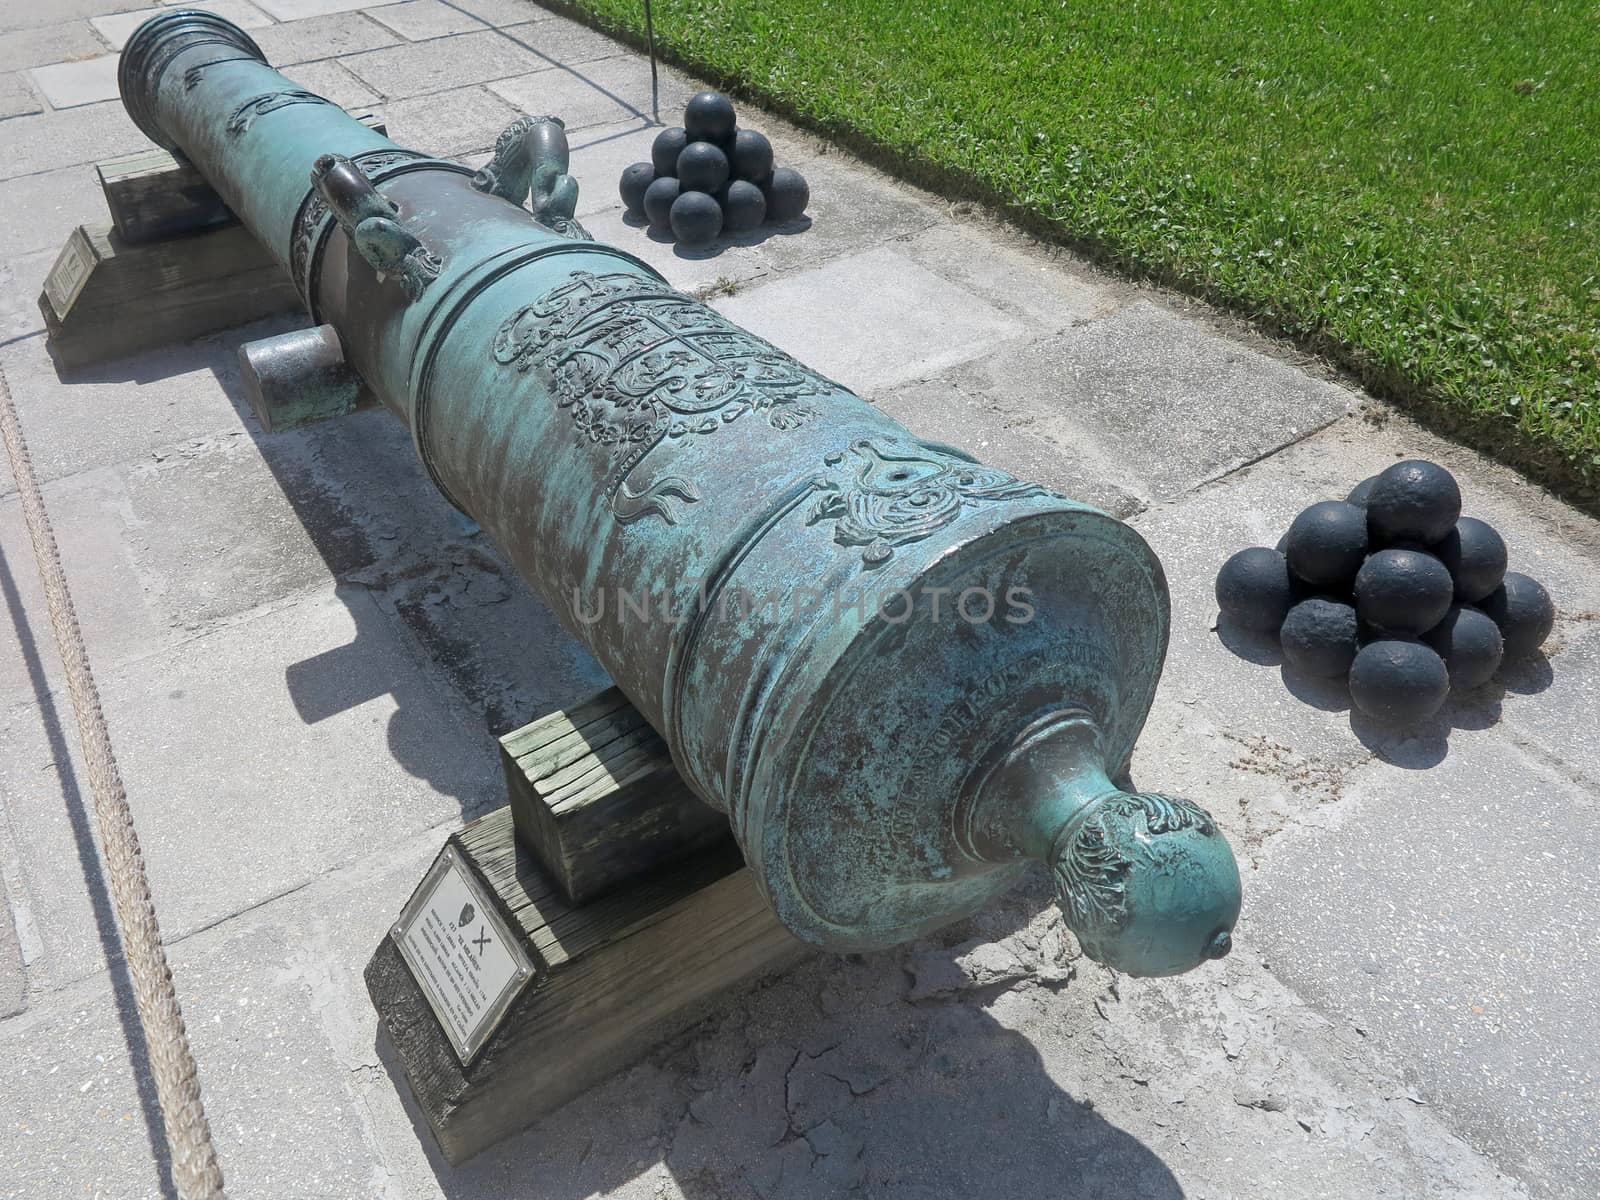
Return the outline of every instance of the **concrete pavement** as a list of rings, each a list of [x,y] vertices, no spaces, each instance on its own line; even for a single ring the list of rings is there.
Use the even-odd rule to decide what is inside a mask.
[[[92,163],[143,144],[114,99],[113,54],[148,4],[72,0],[0,18],[0,353],[46,488],[144,846],[231,1196],[240,1197],[887,1197],[1590,1197],[1600,1192],[1596,787],[1600,717],[1600,526],[1506,471],[1430,435],[1309,363],[1200,308],[1114,280],[882,175],[775,118],[740,108],[812,182],[812,225],[688,255],[623,220],[615,180],[653,140],[647,64],[630,50],[522,0],[215,0],[293,77],[343,103],[380,106],[398,141],[476,162],[522,108],[567,118],[584,223],[912,427],[1130,519],[1163,558],[1174,592],[1171,661],[1133,767],[1136,781],[1206,802],[1228,831],[1246,874],[1246,910],[1232,958],[1175,981],[1122,980],[1077,956],[1039,878],[969,924],[892,954],[813,961],[723,999],[692,1030],[536,1127],[456,1170],[437,1157],[378,1039],[359,971],[451,827],[503,801],[492,734],[596,690],[603,674],[428,484],[398,423],[372,412],[269,439],[243,406],[233,356],[238,343],[289,324],[267,323],[60,376],[46,354],[34,297],[70,227],[104,218]],[[164,1151],[107,901],[67,704],[9,473],[0,467],[0,886],[0,1197],[162,1196]],[[1271,649],[1217,629],[1210,580],[1232,549],[1274,541],[1295,513],[1404,455],[1441,460],[1561,608],[1546,655],[1404,737],[1350,716],[1348,697],[1283,673]],[[661,113],[670,122],[696,83],[664,68]]]

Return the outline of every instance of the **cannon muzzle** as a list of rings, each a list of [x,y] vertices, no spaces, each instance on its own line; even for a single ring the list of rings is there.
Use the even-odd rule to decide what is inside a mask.
[[[564,129],[554,117],[514,122],[480,171],[398,146],[274,71],[245,32],[213,14],[170,10],[144,23],[124,49],[119,76],[126,109],[151,139],[188,158],[291,275],[328,346],[407,427],[438,489],[498,541],[518,570],[663,736],[685,781],[729,819],[755,878],[780,919],[799,937],[842,951],[901,943],[975,911],[1037,859],[1051,866],[1065,917],[1091,956],[1133,974],[1172,974],[1226,953],[1240,902],[1238,869],[1214,820],[1193,802],[1116,787],[1151,704],[1168,637],[1169,601],[1161,566],[1138,533],[1110,516],[913,435],[860,398],[673,288],[637,257],[590,240],[576,220]]]

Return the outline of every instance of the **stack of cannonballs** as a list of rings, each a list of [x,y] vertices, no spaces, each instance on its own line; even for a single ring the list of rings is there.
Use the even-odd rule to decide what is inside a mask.
[[[782,222],[801,216],[809,200],[809,188],[800,173],[790,168],[774,168],[773,150],[767,138],[757,131],[737,128],[733,103],[720,92],[706,91],[692,97],[685,108],[683,128],[666,128],[652,143],[652,161],[631,164],[622,172],[619,190],[628,212],[647,217],[652,226],[670,230],[679,244],[692,248],[707,245],[723,231],[743,232],[755,229],[767,220]]]
[[[1299,514],[1276,549],[1248,548],[1229,558],[1216,579],[1216,598],[1223,613],[1242,626],[1278,634],[1286,662],[1307,675],[1347,679],[1354,705],[1373,718],[1401,726],[1424,719],[1440,709],[1451,689],[1468,690],[1487,682],[1503,662],[1533,654],[1551,631],[1555,614],[1550,596],[1533,578],[1507,570],[1507,545],[1488,523],[1460,515],[1461,497],[1455,478],[1435,463],[1408,459],[1359,484],[1344,501],[1318,502]]]

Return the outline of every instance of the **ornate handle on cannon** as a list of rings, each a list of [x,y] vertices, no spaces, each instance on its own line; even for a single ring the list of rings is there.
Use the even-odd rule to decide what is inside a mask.
[[[574,217],[579,192],[577,180],[568,173],[570,154],[563,120],[554,116],[522,117],[510,124],[498,138],[492,158],[472,177],[472,187],[521,207],[531,197],[531,208],[534,218],[551,231],[570,238],[588,240],[590,235]]]
[[[1088,955],[1105,964],[1138,975],[1171,975],[1227,954],[1241,903],[1239,874],[1232,853],[1209,813],[1190,801],[1161,794],[1123,791],[1108,779],[1099,731],[1087,711],[1070,707],[1042,717],[1023,731],[960,813],[958,834],[974,857],[996,863],[1030,858],[1046,861],[1054,872],[1059,907]]]
[[[346,157],[326,153],[316,160],[312,173],[313,184],[336,217],[356,251],[383,277],[397,274],[409,300],[416,302],[439,273],[442,265],[440,258],[428,250],[400,219],[398,208],[381,195],[361,170]]]

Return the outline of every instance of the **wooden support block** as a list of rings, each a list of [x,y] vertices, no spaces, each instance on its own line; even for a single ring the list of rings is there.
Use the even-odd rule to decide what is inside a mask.
[[[188,161],[180,161],[167,151],[153,148],[101,162],[96,168],[115,229],[124,243],[132,245],[189,233],[233,222],[235,217],[200,173]],[[382,118],[368,111],[351,111],[350,115],[382,135],[387,133]]]
[[[233,224],[175,239],[129,246],[108,226],[80,226],[69,238],[45,282],[39,301],[52,353],[63,368],[103,361],[117,355],[199,335],[301,307],[301,301],[286,272],[242,225]]]
[[[583,705],[548,716],[503,736],[499,741],[517,835],[548,871],[569,903],[578,904],[594,899],[641,872],[730,838],[727,817],[702,802],[679,778],[664,741],[614,687]]]
[[[537,976],[522,990],[471,1065],[463,1065],[392,937],[385,937],[364,974],[384,1032],[446,1160],[455,1165],[556,1109],[699,1018],[702,1003],[744,979],[788,965],[808,951],[774,917],[729,841],[639,877],[590,904],[572,906],[515,836],[509,807],[472,822],[448,841],[536,965]]]

